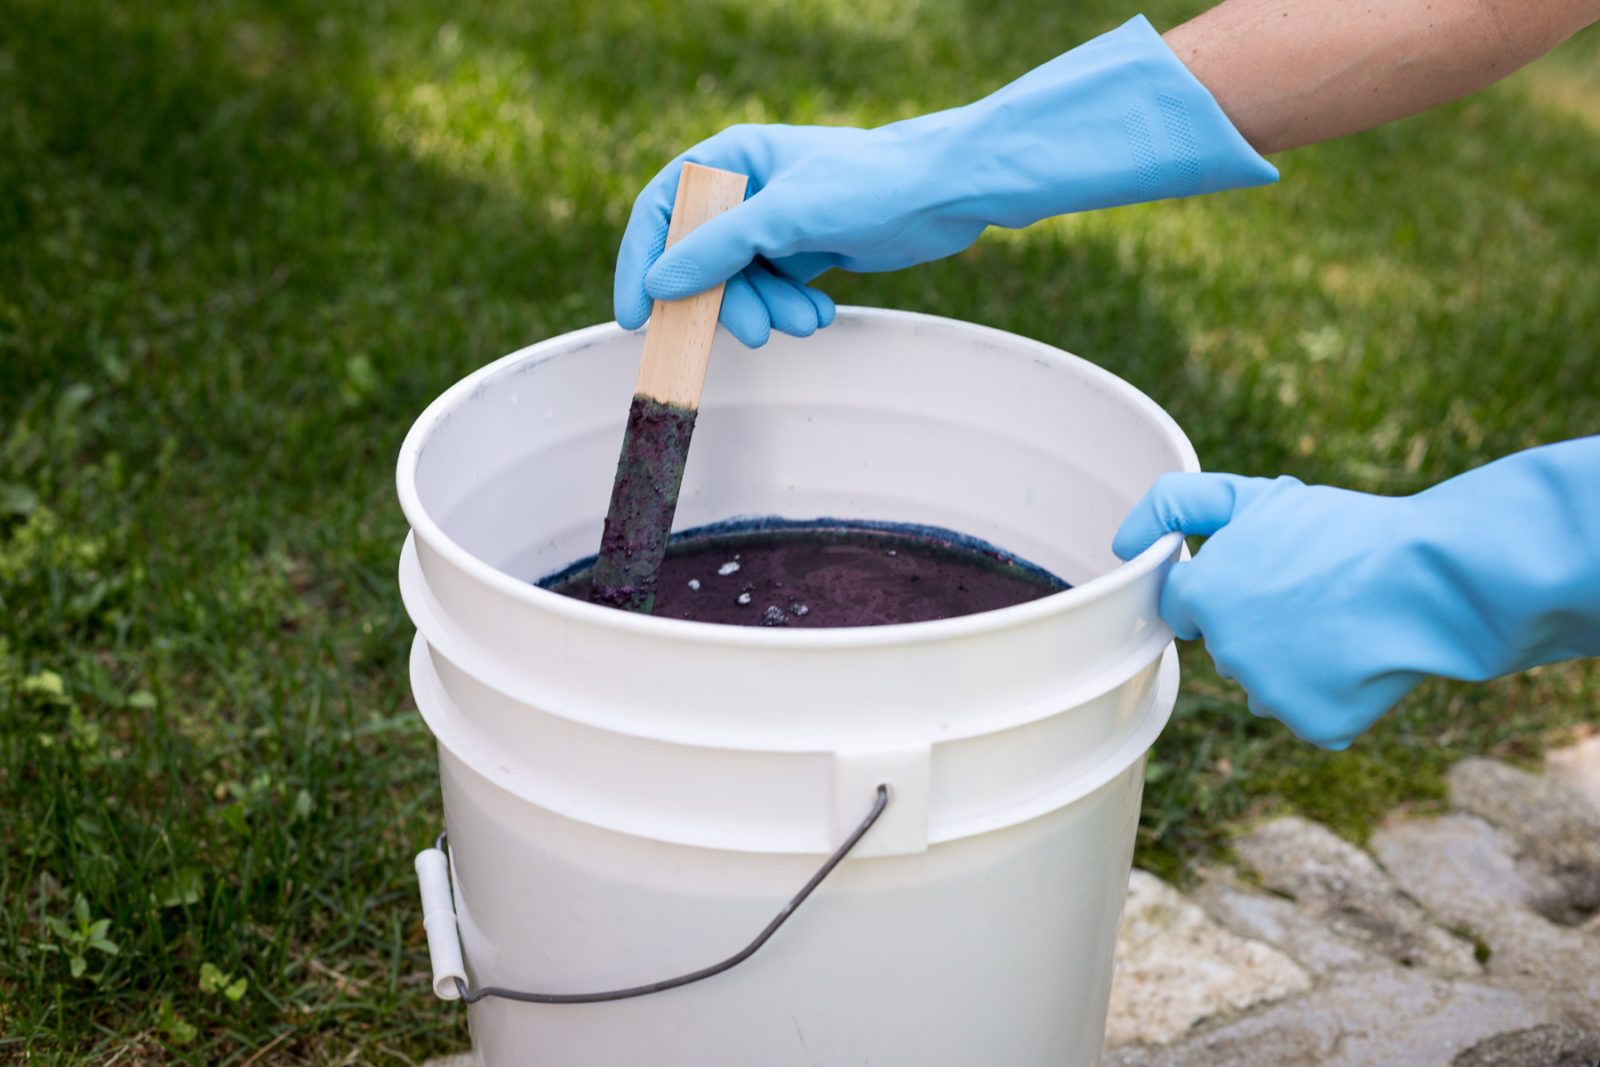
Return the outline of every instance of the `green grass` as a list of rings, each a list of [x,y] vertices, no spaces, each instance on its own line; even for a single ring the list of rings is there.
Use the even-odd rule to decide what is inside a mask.
[[[465,1044],[464,1015],[431,999],[408,859],[440,823],[430,739],[407,703],[404,656],[410,633],[392,579],[404,524],[391,494],[392,461],[408,423],[446,384],[525,343],[608,318],[611,261],[633,193],[672,152],[736,120],[876,122],[970,100],[1128,13],[1111,3],[621,2],[133,3],[0,0],[0,780],[0,1063],[403,1064]],[[840,300],[940,312],[1042,338],[1094,359],[1146,389],[1187,427],[1207,467],[1406,492],[1523,446],[1600,430],[1599,200],[1600,37],[1593,32],[1480,97],[1374,133],[1278,158],[1285,181],[1269,189],[1077,217],[987,238],[962,257],[893,275],[826,279]],[[1593,663],[1559,666],[1486,686],[1427,685],[1347,754],[1319,753],[1249,714],[1192,648],[1178,711],[1150,770],[1140,861],[1176,878],[1226,847],[1231,827],[1272,810],[1301,810],[1358,839],[1391,806],[1437,804],[1448,761],[1478,751],[1525,759],[1593,712],[1599,687]],[[1146,9],[1164,27],[1199,7],[1167,1]]]

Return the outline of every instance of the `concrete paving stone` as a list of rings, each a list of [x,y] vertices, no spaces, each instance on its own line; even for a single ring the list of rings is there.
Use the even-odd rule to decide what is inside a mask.
[[[1200,1020],[1242,1010],[1310,988],[1311,978],[1292,959],[1270,946],[1231,934],[1178,892],[1150,873],[1136,869],[1132,874],[1117,947],[1106,1042],[1109,1047],[1131,1042],[1162,1043],[1178,1039]]]
[[[1582,740],[1573,745],[1548,752],[1545,758],[1545,773],[1548,778],[1563,783],[1587,798],[1595,808],[1600,809],[1600,734]]]
[[[1405,895],[1386,872],[1368,855],[1315,822],[1292,816],[1270,821],[1236,842],[1236,852],[1259,876],[1265,887],[1290,896],[1301,912],[1326,923],[1330,929],[1402,964],[1421,967],[1444,976],[1471,976],[1480,972],[1472,943],[1435,925],[1422,907]]]
[[[1305,1016],[1291,1023],[1276,1018],[1264,1023],[1261,1016],[1251,1014],[1224,1025],[1221,1030],[1167,1045],[1133,1045],[1108,1049],[1102,1056],[1099,1067],[1300,1067],[1321,1067],[1329,1051],[1337,1046],[1340,1037],[1335,1020]]]
[[[1584,794],[1565,782],[1525,772],[1493,759],[1468,759],[1454,765],[1449,772],[1451,803],[1454,808],[1479,816],[1509,833],[1529,857],[1546,868],[1561,884],[1557,892],[1535,903],[1535,907],[1554,921],[1577,926],[1600,909],[1600,812]]]
[[[1355,941],[1335,933],[1324,924],[1303,913],[1285,898],[1248,889],[1237,884],[1224,872],[1211,872],[1190,898],[1225,928],[1238,936],[1267,943],[1283,951],[1313,975],[1319,976],[1370,964],[1375,957]]]
[[[1370,844],[1374,853],[1402,889],[1450,921],[1460,921],[1464,915],[1488,907],[1527,909],[1559,888],[1559,883],[1539,865],[1523,858],[1515,839],[1475,815],[1453,814],[1448,816],[1391,820],[1376,830]]]
[[[478,1062],[474,1055],[469,1052],[445,1057],[431,1059],[423,1063],[420,1067],[479,1067]]]
[[[1474,817],[1458,815],[1427,819],[1405,819],[1380,828],[1371,841],[1375,853],[1403,887],[1445,920],[1469,927],[1490,949],[1487,969],[1490,980],[1561,1008],[1571,1020],[1600,1029],[1600,938],[1595,930],[1557,925],[1528,906],[1539,895],[1536,883],[1513,854],[1516,847],[1508,836]]]
[[[1600,1067],[1600,1033],[1572,1025],[1558,1023],[1497,1035],[1459,1054],[1452,1062],[1452,1067]]]
[[[1320,984],[1316,990],[1207,1028],[1180,1043],[1164,1046],[1133,1046],[1108,1052],[1103,1059],[1104,1067],[1396,1067],[1449,1067],[1459,1053],[1493,1036],[1559,1021],[1551,1008],[1512,991],[1494,988],[1477,981],[1443,978],[1380,961],[1375,969],[1346,971]]]

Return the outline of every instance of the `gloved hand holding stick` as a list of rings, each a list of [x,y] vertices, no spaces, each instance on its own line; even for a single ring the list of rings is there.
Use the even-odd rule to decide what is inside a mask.
[[[1065,213],[1260,184],[1275,180],[1277,172],[1240,136],[1209,94],[1141,16],[1051,61],[976,103],[872,129],[749,125],[731,127],[681,155],[658,174],[637,198],[618,257],[614,298],[616,321],[631,329],[644,324],[653,299],[676,300],[726,280],[721,322],[747,346],[764,344],[771,329],[802,337],[831,321],[834,307],[825,294],[805,284],[833,266],[860,272],[890,271],[950,255],[968,247],[989,226],[1019,227]],[[752,179],[746,202],[663,251],[678,174],[685,161],[746,173]]]

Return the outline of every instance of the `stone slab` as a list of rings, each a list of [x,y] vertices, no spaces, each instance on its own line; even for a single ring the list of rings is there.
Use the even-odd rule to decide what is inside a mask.
[[[1596,809],[1600,811],[1600,734],[1582,740],[1573,745],[1546,753],[1545,772],[1550,779],[1561,782],[1589,800]]]
[[[1314,822],[1296,816],[1269,821],[1235,843],[1240,858],[1258,873],[1264,886],[1292,897],[1300,911],[1325,923],[1331,930],[1403,965],[1422,967],[1445,976],[1471,976],[1480,972],[1471,943],[1435,925],[1422,907],[1405,895],[1389,876],[1369,855]]]
[[[1517,843],[1507,834],[1474,815],[1454,814],[1440,817],[1393,819],[1375,831],[1371,844],[1374,852],[1400,887],[1450,921],[1460,921],[1487,908],[1528,909],[1557,885],[1538,865],[1521,860]]]
[[[1242,1011],[1258,1004],[1309,989],[1312,980],[1292,959],[1269,945],[1235,936],[1214,921],[1199,907],[1147,871],[1133,871],[1117,946],[1107,1034],[1108,1047],[1132,1042],[1159,1043],[1176,1040],[1205,1018]]]
[[[1286,899],[1240,886],[1222,872],[1210,873],[1190,898],[1226,929],[1238,936],[1267,943],[1283,951],[1313,975],[1320,976],[1351,968],[1370,965],[1375,957],[1356,941],[1333,932],[1327,925],[1302,912]]]
[[[1181,1042],[1165,1046],[1131,1046],[1106,1052],[1103,1067],[1395,1067],[1449,1067],[1460,1052],[1496,1035],[1559,1021],[1549,1007],[1511,991],[1497,989],[1476,981],[1444,978],[1383,963],[1376,970],[1344,972],[1310,992],[1209,1028]]]
[[[1532,774],[1493,759],[1468,759],[1455,764],[1448,773],[1452,806],[1479,816],[1513,836],[1525,854],[1562,883],[1559,892],[1539,905],[1539,911],[1564,924],[1576,924],[1600,910],[1600,810],[1582,793],[1565,782]]]
[[[1600,1064],[1600,1033],[1568,1024],[1551,1024],[1499,1035],[1476,1045],[1457,1056],[1451,1067],[1595,1067]]]
[[[1470,928],[1489,950],[1488,975],[1492,981],[1560,1008],[1573,1021],[1600,1029],[1600,939],[1592,930],[1556,924],[1533,908],[1542,899],[1536,874],[1531,876],[1512,853],[1516,847],[1508,835],[1476,818],[1457,815],[1431,819],[1407,819],[1382,827],[1371,840],[1374,851],[1400,884],[1443,918]]]

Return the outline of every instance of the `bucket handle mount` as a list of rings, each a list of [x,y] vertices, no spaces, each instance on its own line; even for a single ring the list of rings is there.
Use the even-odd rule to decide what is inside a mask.
[[[446,1000],[460,999],[471,1005],[490,996],[528,1003],[559,1004],[593,1003],[634,998],[691,984],[726,971],[752,957],[848,854],[884,812],[890,800],[888,785],[878,784],[874,805],[865,818],[769,923],[748,945],[727,959],[694,972],[648,984],[603,992],[566,994],[535,993],[487,986],[472,990],[467,985],[449,877],[449,861],[444,852],[448,831],[441,833],[434,847],[418,853],[415,863],[423,905],[424,920],[433,972],[434,995]]]

